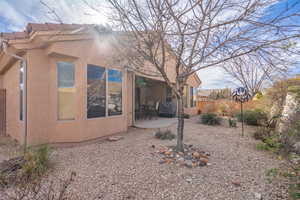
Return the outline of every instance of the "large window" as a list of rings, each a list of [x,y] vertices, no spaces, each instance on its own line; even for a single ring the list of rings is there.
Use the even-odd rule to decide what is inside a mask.
[[[58,119],[61,120],[70,120],[75,119],[75,71],[74,66],[72,63],[64,62],[58,62],[57,65],[58,94]]]
[[[122,72],[121,72],[117,70],[109,69],[108,72],[108,115],[110,116],[114,115],[118,115],[122,114]]]
[[[19,94],[20,94],[19,96],[20,100],[19,98],[20,107],[19,114],[20,120],[23,120],[24,119],[23,114],[24,116],[23,107],[23,103],[24,87],[24,69],[23,62],[20,63],[19,76]]]
[[[93,65],[88,65],[87,68],[87,118],[105,117],[106,113],[106,73],[105,68]]]

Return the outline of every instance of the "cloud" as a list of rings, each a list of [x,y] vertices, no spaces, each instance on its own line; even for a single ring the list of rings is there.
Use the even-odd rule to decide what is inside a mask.
[[[103,2],[98,3],[93,0],[87,0],[87,2],[91,2],[98,7],[101,6],[101,11],[97,12],[89,7],[84,1],[80,0],[43,0],[43,2],[47,4],[49,8],[42,4],[41,4],[40,0],[28,0],[20,6],[20,0],[0,0],[0,23],[6,26],[0,26],[0,31],[18,31],[23,30],[27,23],[30,22],[40,23],[51,22],[76,23],[103,24],[107,22],[105,15],[105,6],[103,6]],[[58,17],[51,12],[54,10]]]
[[[212,89],[229,88],[233,88],[237,87],[237,84],[235,83],[234,82],[223,69],[219,67],[212,67],[208,68],[198,71],[198,75],[200,78],[202,82],[202,83],[201,87],[204,89]]]
[[[7,26],[9,26],[5,28],[15,30],[20,28],[24,26],[26,23],[27,22],[26,17],[16,10],[15,6],[9,3],[7,2],[9,1],[0,1],[0,8],[1,18],[5,19]]]

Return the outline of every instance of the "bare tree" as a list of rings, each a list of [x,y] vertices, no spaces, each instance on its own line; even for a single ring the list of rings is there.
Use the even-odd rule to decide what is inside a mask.
[[[236,58],[241,58],[246,55],[252,55],[259,59],[267,58],[272,61],[278,59],[275,54],[284,51],[285,56],[299,52],[295,47],[285,48],[292,41],[300,36],[297,20],[291,20],[299,15],[298,1],[293,4],[286,4],[284,9],[273,12],[274,6],[278,1],[274,0],[125,0],[106,0],[111,7],[110,18],[113,25],[113,30],[118,32],[119,40],[118,45],[122,46],[120,53],[128,61],[127,65],[137,71],[147,73],[148,63],[152,64],[176,95],[178,106],[177,151],[183,151],[183,135],[184,121],[183,90],[188,78],[197,71],[210,67],[225,66]],[[171,80],[167,72],[171,67],[176,73],[175,80]],[[97,11],[102,10],[89,4],[91,8]]]
[[[293,63],[290,62],[289,59],[285,59],[283,55],[277,57],[280,59],[275,59],[267,57],[268,55],[261,56],[253,55],[243,55],[245,56],[235,58],[226,64],[223,68],[230,76],[233,80],[233,82],[237,83],[247,88],[251,95],[252,96],[261,91],[263,87],[277,80],[281,77],[285,77],[287,74],[289,68]],[[284,52],[281,52],[282,55]]]

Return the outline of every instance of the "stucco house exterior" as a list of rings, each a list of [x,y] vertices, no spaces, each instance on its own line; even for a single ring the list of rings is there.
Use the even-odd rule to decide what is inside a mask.
[[[26,140],[28,144],[33,145],[47,143],[64,143],[85,141],[126,131],[129,127],[134,125],[136,119],[135,114],[137,104],[143,104],[170,101],[174,101],[171,93],[161,77],[148,77],[131,70],[127,70],[124,66],[112,64],[114,48],[101,35],[96,37],[88,29],[92,29],[92,25],[60,24],[35,24],[29,23],[24,32],[4,33],[0,35],[3,44],[0,50],[0,88],[1,92],[0,103],[1,120],[5,122],[0,127],[7,134],[22,144]],[[197,114],[195,89],[202,83],[195,73],[189,80],[185,90],[186,96],[186,108],[185,112],[192,115]],[[174,72],[171,67],[168,71],[169,79],[174,80]],[[137,84],[137,80],[146,84],[142,87]],[[153,66],[149,66],[149,70],[155,70]]]

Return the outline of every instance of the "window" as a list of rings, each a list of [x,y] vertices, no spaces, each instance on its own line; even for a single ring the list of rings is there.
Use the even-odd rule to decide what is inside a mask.
[[[61,120],[70,120],[75,119],[75,71],[74,66],[72,63],[64,62],[58,62],[57,65],[57,77],[58,83],[57,81],[58,89],[58,119]]]
[[[105,68],[89,64],[87,67],[87,118],[105,117],[106,113],[106,77]]]
[[[121,72],[117,70],[109,69],[108,72],[108,115],[110,116],[117,115],[121,115],[122,113],[122,72]]]
[[[24,69],[23,62],[20,63],[19,78],[19,92],[20,96],[19,94],[20,100],[19,98],[20,108],[19,112],[20,116],[20,120],[23,120],[24,119],[23,104],[24,87]]]
[[[190,87],[190,107],[194,107],[194,88],[192,87]]]

